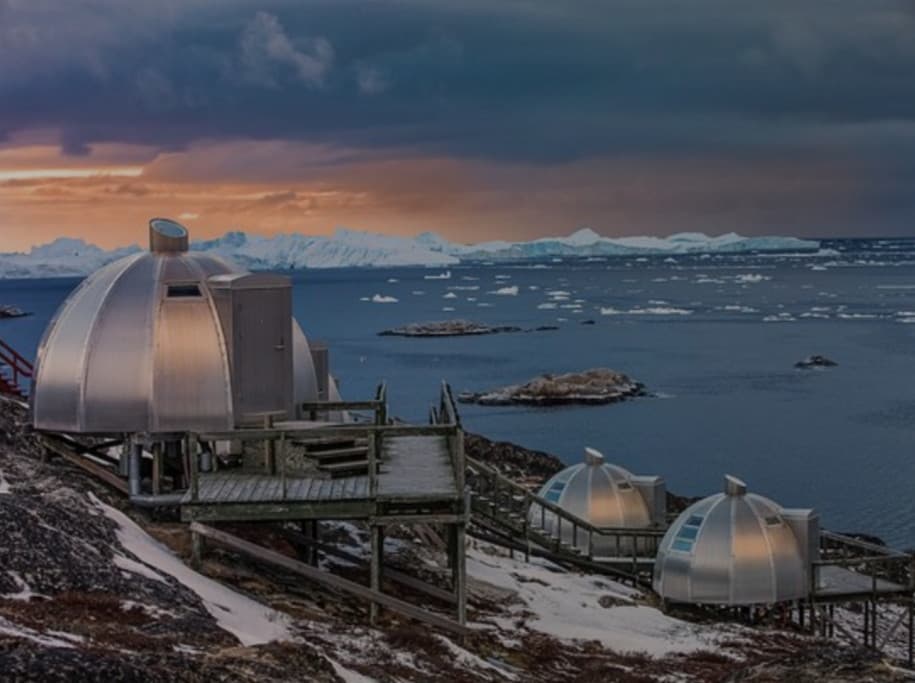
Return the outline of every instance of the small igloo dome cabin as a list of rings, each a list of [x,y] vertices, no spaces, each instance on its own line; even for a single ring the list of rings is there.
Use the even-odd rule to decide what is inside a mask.
[[[188,232],[182,225],[166,219],[153,219],[149,225],[150,248],[108,264],[85,279],[63,303],[49,325],[39,346],[31,396],[33,423],[36,429],[72,433],[112,434],[181,432],[191,430],[226,430],[263,419],[264,414],[293,417],[295,403],[335,397],[323,350],[314,354],[291,312],[291,283],[288,278],[271,274],[252,274],[206,253],[188,251]]]
[[[647,477],[635,476],[624,468],[605,462],[602,454],[594,449],[586,447],[584,462],[566,468],[549,479],[539,491],[539,496],[594,526],[637,530],[663,526],[666,514],[666,494],[664,482],[660,477]],[[623,538],[619,543],[616,538],[608,535],[596,535],[591,538],[593,556],[614,556],[619,552],[632,553],[631,540]],[[543,525],[545,533],[555,535],[556,516],[540,505],[533,504],[529,512],[531,525]],[[570,524],[562,524],[559,530],[561,541],[571,545],[575,544],[574,532]],[[585,553],[588,549],[587,534],[578,533],[577,545]]]
[[[747,492],[746,484],[734,477],[725,476],[725,491],[708,497],[686,509],[669,528],[660,544],[654,571],[653,588],[664,600],[685,603],[735,606],[779,603],[806,597],[809,591],[809,580],[812,562],[818,557],[819,539],[819,520],[814,511],[807,509],[785,509],[765,497]]]

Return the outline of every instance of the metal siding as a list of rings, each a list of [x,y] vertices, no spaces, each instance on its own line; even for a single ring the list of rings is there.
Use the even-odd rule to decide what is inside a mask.
[[[729,594],[731,559],[731,519],[730,500],[719,493],[713,503],[709,505],[704,514],[704,519],[693,547],[689,576],[690,592],[690,600],[700,603],[720,603],[729,601]]]
[[[734,496],[716,494],[696,503],[681,514],[668,530],[659,546],[652,587],[665,599],[681,602],[738,605],[775,603],[806,596],[806,561],[798,537],[790,524],[784,522],[774,525],[766,525],[766,517],[782,516],[782,509],[769,499],[753,494]],[[690,554],[672,550],[673,541],[686,520],[693,515],[703,516],[704,520]]]
[[[298,322],[293,319],[292,324],[293,356],[293,383],[294,403],[297,405],[304,402],[318,400],[319,396],[315,367],[307,338]]]
[[[235,379],[234,386],[235,413],[241,420],[248,414],[289,410],[292,400],[292,347],[291,292],[288,287],[233,290],[232,320],[233,324],[232,361]]]
[[[152,377],[152,312],[157,296],[155,283],[159,260],[147,255],[126,268],[103,303],[96,319],[88,346],[81,426],[86,432],[144,431],[149,423],[149,407]]]
[[[151,431],[181,431],[191,429],[231,429],[230,384],[218,325],[208,299],[204,297],[200,299],[174,299],[162,298],[155,328],[153,410]]]
[[[126,257],[104,267],[87,278],[68,298],[62,306],[39,353],[40,363],[35,383],[34,411],[33,420],[35,426],[40,429],[74,432],[85,431],[80,421],[82,393],[88,340],[96,322],[96,318],[110,288],[124,270],[144,255],[139,254]]]

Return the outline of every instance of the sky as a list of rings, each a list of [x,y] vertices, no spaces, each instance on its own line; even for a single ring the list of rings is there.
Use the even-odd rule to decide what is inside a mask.
[[[382,1],[234,0],[0,0],[0,251],[21,250],[66,234],[109,247],[143,241],[150,216],[178,217],[200,239],[232,230],[328,234],[339,226],[405,235],[431,230],[457,241],[534,238],[589,227],[608,236],[688,232],[833,236],[915,235],[915,2],[909,0],[772,0],[748,4],[725,0],[400,0]]]

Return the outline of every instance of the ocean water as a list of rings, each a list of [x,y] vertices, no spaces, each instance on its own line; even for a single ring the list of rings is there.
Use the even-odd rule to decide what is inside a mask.
[[[641,474],[662,474],[671,490],[684,495],[705,495],[720,490],[724,473],[740,476],[754,490],[790,507],[816,507],[827,529],[875,533],[898,547],[915,547],[915,240],[828,241],[821,255],[618,258],[525,264],[476,264],[450,268],[447,280],[439,268],[347,269],[294,273],[295,315],[309,336],[330,343],[332,366],[346,398],[369,397],[380,380],[387,380],[392,412],[410,420],[424,420],[444,378],[456,391],[485,389],[524,381],[540,373],[611,367],[644,382],[653,396],[608,406],[551,408],[461,406],[467,429],[556,454],[569,463],[579,460],[586,445],[603,451],[607,459]],[[0,300],[33,311],[33,317],[0,321],[0,337],[32,357],[46,323],[78,279],[0,281]],[[416,339],[377,336],[378,331],[404,323],[457,317],[518,326],[558,325],[560,330],[464,338]],[[793,363],[815,352],[833,358],[840,366],[826,370],[796,370]]]

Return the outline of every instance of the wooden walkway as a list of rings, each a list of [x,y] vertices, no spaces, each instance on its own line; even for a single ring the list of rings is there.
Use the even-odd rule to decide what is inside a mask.
[[[199,475],[199,496],[195,502],[190,491],[185,496],[181,504],[199,503],[208,504],[256,503],[290,501],[315,502],[349,500],[363,500],[369,498],[369,481],[366,475],[338,478],[290,477],[285,480],[285,495],[283,488],[283,482],[279,477],[262,474],[241,473],[230,471]]]
[[[453,497],[459,494],[449,450],[448,437],[437,435],[430,436],[401,436],[384,439],[381,450],[382,462],[378,478],[378,497],[404,499],[438,497]]]

